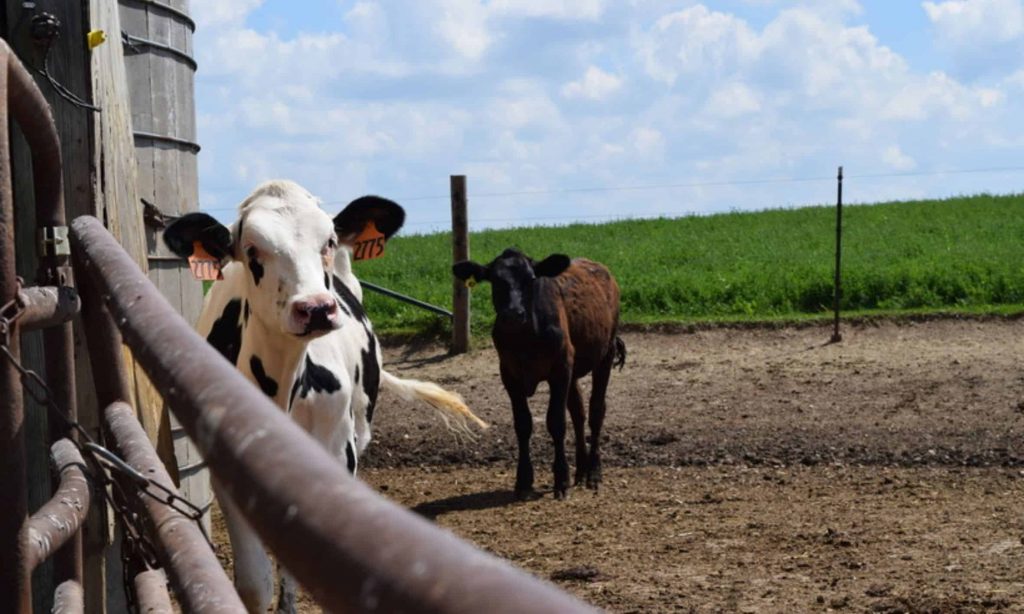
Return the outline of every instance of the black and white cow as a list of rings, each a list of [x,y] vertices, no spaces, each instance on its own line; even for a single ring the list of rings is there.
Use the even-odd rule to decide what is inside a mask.
[[[431,383],[398,378],[383,370],[380,346],[362,304],[362,289],[352,270],[352,244],[371,220],[388,239],[404,223],[404,211],[395,202],[369,195],[353,201],[332,220],[319,206],[317,199],[293,181],[270,181],[259,186],[239,207],[239,218],[229,229],[202,212],[185,215],[167,228],[163,238],[172,251],[184,258],[192,254],[195,241],[223,263],[223,279],[212,284],[196,329],[232,363],[355,474],[359,456],[371,439],[370,427],[380,388],[388,389],[407,400],[420,399],[440,411],[451,427],[466,430],[471,422],[486,427],[457,396]],[[215,480],[214,487],[226,518],[234,555],[236,587],[250,612],[265,612],[273,600],[275,573],[266,551],[233,502]],[[294,583],[283,573],[277,611],[294,610]]]

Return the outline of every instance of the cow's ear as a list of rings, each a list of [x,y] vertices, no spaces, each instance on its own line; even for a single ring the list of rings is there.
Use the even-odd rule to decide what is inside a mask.
[[[537,277],[554,277],[560,274],[570,266],[571,262],[570,258],[563,254],[554,254],[549,256],[542,261],[534,265],[534,272]]]
[[[168,225],[163,234],[163,239],[168,248],[179,257],[187,258],[193,254],[193,245],[198,240],[205,250],[212,256],[220,260],[227,258],[232,254],[232,238],[230,230],[208,214],[197,212],[181,216]]]
[[[468,280],[472,278],[475,281],[486,281],[488,277],[488,271],[487,267],[471,261],[461,261],[453,265],[452,270],[455,277],[462,280]]]
[[[363,196],[353,201],[334,218],[335,229],[339,239],[343,243],[350,243],[361,234],[369,221],[373,221],[377,229],[388,239],[399,230],[404,223],[405,217],[404,209],[393,201],[377,196]]]

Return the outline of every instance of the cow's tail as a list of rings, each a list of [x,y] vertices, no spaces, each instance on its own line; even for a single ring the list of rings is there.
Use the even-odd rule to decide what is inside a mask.
[[[438,411],[450,428],[465,433],[473,433],[468,425],[473,424],[482,429],[487,429],[489,425],[474,414],[468,407],[460,395],[448,391],[433,383],[410,379],[399,378],[382,369],[382,387],[396,394],[401,398],[410,402],[418,400],[425,402]]]
[[[614,340],[615,352],[615,359],[612,365],[618,367],[620,371],[621,371],[625,364],[627,352],[625,343],[620,337],[616,336]]]

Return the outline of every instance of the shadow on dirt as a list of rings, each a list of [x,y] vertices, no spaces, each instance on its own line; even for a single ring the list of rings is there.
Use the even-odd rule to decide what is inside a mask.
[[[509,490],[494,490],[457,496],[422,503],[410,509],[428,519],[433,520],[444,513],[474,510],[483,510],[508,506],[518,502],[515,497],[513,492]],[[537,493],[534,497],[540,497]]]

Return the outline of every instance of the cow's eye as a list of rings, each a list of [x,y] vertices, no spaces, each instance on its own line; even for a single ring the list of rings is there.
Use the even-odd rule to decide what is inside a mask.
[[[332,238],[324,245],[321,251],[321,255],[326,255],[331,251],[337,248],[337,244],[336,239]]]

